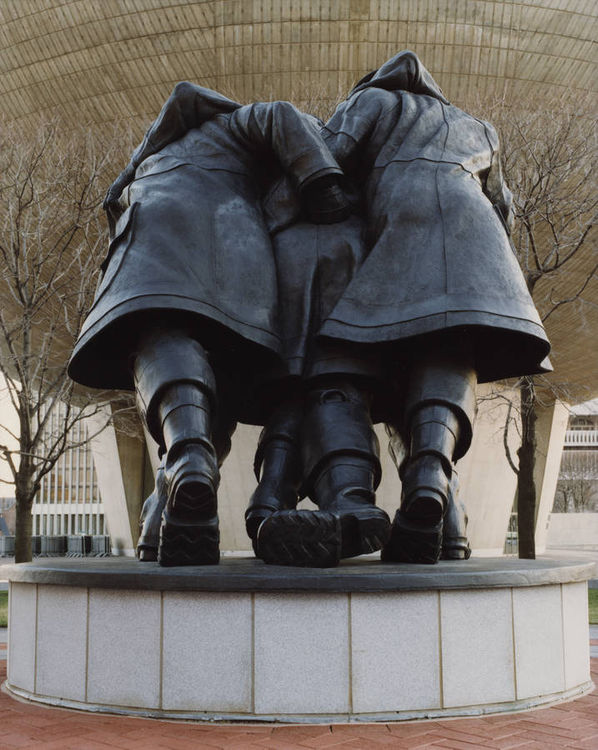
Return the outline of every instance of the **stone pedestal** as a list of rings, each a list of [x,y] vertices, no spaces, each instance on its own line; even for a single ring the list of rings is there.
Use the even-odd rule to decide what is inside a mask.
[[[123,558],[92,560],[44,560],[7,569],[10,586],[8,692],[34,701],[92,711],[185,719],[313,722],[380,721],[498,713],[544,705],[581,695],[590,690],[587,580],[593,573],[593,565],[579,562],[527,561],[506,558],[445,562],[436,566],[384,565],[374,558],[351,561],[331,570],[309,570],[267,566],[253,559],[226,558],[220,566],[168,569]]]

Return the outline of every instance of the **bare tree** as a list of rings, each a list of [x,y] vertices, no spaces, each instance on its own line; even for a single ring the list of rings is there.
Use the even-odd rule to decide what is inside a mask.
[[[33,132],[24,132],[16,125],[0,124],[0,372],[5,381],[9,401],[17,416],[17,430],[3,424],[3,434],[9,438],[0,445],[0,453],[9,468],[10,482],[15,484],[16,524],[15,556],[17,562],[31,560],[32,505],[42,479],[65,451],[75,447],[71,438],[73,425],[98,410],[108,396],[77,391],[65,372],[69,355],[93,296],[101,258],[105,250],[105,229],[99,208],[116,164],[123,160],[118,144],[127,151],[131,148],[126,138],[117,138],[117,129],[107,135],[91,129],[62,128],[59,122],[44,122]],[[49,418],[60,401],[64,418],[58,422]]]
[[[590,102],[562,98],[549,102],[526,102],[526,108],[509,108],[502,102],[486,110],[485,115],[498,129],[503,149],[503,167],[507,183],[513,192],[515,225],[512,237],[515,251],[524,273],[528,289],[533,297],[549,335],[553,315],[566,306],[592,304],[590,293],[595,290],[598,271],[598,249],[596,243],[596,222],[598,203],[596,181],[598,149],[595,116]],[[539,399],[558,398],[565,385],[555,378],[523,377],[518,384],[520,396],[521,440],[516,462],[508,455],[510,464],[517,474],[519,557],[535,558],[535,527],[537,508],[537,490],[533,479],[537,449],[536,426]]]
[[[595,477],[591,475],[589,471],[580,469],[572,473],[566,478],[559,479],[552,513],[572,513],[595,512],[598,506],[598,495]]]
[[[573,447],[563,452],[553,509],[553,513],[568,513],[595,512],[598,507],[598,458],[596,451],[582,447]],[[574,430],[573,434],[583,438],[589,431],[582,430]],[[584,446],[580,441],[577,445]]]

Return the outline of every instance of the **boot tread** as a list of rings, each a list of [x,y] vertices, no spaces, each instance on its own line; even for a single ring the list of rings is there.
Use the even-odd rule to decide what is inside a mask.
[[[162,522],[160,533],[160,542],[158,552],[158,561],[160,565],[165,567],[199,565],[214,565],[219,563],[219,533],[217,517],[203,524],[179,524],[165,516]]]
[[[340,519],[332,513],[292,510],[277,512],[266,519],[259,528],[257,538],[257,555],[268,564],[304,567],[334,567],[339,563],[341,551],[341,534]]]

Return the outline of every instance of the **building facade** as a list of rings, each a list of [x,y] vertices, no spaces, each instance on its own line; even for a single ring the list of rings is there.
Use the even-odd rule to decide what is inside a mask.
[[[565,438],[564,446],[554,504],[553,513],[598,513],[598,401],[595,400],[573,408]]]
[[[107,533],[103,508],[91,448],[87,440],[87,427],[84,422],[77,422],[72,430],[71,441],[78,446],[64,452],[50,472],[43,477],[40,490],[33,504],[33,534],[43,536],[89,534],[94,535]],[[48,429],[53,429],[54,423],[62,419],[62,408],[58,408],[52,415]]]

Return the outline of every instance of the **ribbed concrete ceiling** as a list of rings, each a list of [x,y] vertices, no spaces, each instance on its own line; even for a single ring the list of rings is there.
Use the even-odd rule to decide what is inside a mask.
[[[60,114],[74,121],[108,122],[131,117],[141,127],[154,116],[176,82],[187,78],[242,100],[283,98],[320,111],[340,98],[357,79],[403,47],[415,50],[453,102],[469,108],[484,96],[505,96],[510,103],[537,102],[558,92],[595,92],[598,87],[596,51],[598,4],[595,0],[537,0],[530,2],[479,0],[218,0],[207,2],[174,0],[3,0],[0,4],[0,96],[5,117],[32,124],[41,113]],[[560,380],[585,384],[587,390],[577,391],[579,400],[598,394],[598,358],[595,353],[598,330],[598,283],[591,281],[585,293],[591,302],[563,307],[551,317],[549,329]],[[596,248],[589,248],[563,283],[565,289],[572,289],[594,263]]]
[[[175,82],[186,79],[233,93],[241,99],[296,97],[309,90],[335,98],[362,75],[404,47],[415,50],[455,103],[464,103],[480,92],[501,92],[506,89],[511,97],[553,93],[555,89],[597,90],[595,51],[597,6],[596,0],[538,0],[534,2],[499,2],[479,0],[217,0],[213,2],[170,0],[4,0],[0,5],[0,92],[4,111],[10,119],[25,118],[42,111],[59,111],[70,117],[107,121],[119,116],[154,115]]]

